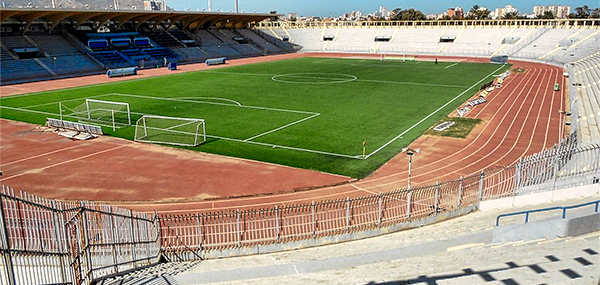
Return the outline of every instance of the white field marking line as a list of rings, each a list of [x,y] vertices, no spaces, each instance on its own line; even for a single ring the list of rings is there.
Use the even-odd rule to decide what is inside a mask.
[[[166,130],[172,130],[176,128],[191,124],[199,122],[200,121],[187,121],[187,122],[176,125],[166,128]]]
[[[459,64],[458,62],[456,63],[455,63],[451,65],[445,67],[445,69],[446,69],[450,68]]]
[[[329,61],[333,61],[335,59],[331,58],[330,59],[326,59],[318,60],[311,63],[313,64],[317,64]]]
[[[364,191],[372,194],[378,194],[378,193],[370,191],[366,189],[359,187],[352,183],[350,183],[351,186],[358,190]]]
[[[101,154],[115,150],[116,150],[127,147],[129,145],[121,145],[123,146],[119,146],[104,150],[96,152],[83,156],[54,164],[44,167],[31,170],[18,174],[1,179],[0,178],[0,182],[3,181],[29,174],[30,173],[51,168],[65,164],[84,159]]]
[[[190,103],[217,105],[231,107],[236,107],[254,109],[272,111],[285,112],[314,115],[319,113],[304,111],[294,110],[275,108],[264,107],[247,105],[237,106],[222,103],[197,101],[191,100],[182,100],[171,98],[158,97],[150,96],[139,95],[118,93],[108,93],[107,95],[113,95],[135,97],[140,98],[161,100],[170,101]]]
[[[391,140],[366,156],[365,159],[366,159],[380,151],[382,149],[386,147],[405,134],[435,114],[447,106],[451,103],[459,98],[467,92],[474,87],[478,85],[485,80],[491,75],[502,68],[504,68],[504,66],[500,66],[497,70],[495,70],[477,82],[467,89],[462,92],[439,108],[431,113],[427,116]]]
[[[436,84],[422,83],[409,82],[397,81],[390,81],[376,80],[361,79],[357,79],[352,81],[361,82],[383,83],[396,84],[413,85],[422,86],[443,87],[462,88],[466,88],[469,86],[455,85]],[[272,77],[275,76],[279,76],[277,75],[270,75],[254,73],[243,73],[223,72],[211,71],[208,73],[216,73],[233,74],[237,74],[251,76],[268,76]],[[306,83],[304,82],[297,82],[300,83]],[[205,72],[209,72],[207,71],[202,71]],[[309,84],[311,83],[307,83],[305,84]]]
[[[320,113],[317,113],[317,114],[301,119],[291,123],[285,125],[266,132],[254,136],[244,140],[245,142],[250,141],[255,139],[283,129],[290,127],[294,125],[311,119],[316,117],[320,115]]]
[[[26,106],[22,108],[28,109],[44,106],[51,105],[59,103],[75,101],[80,100],[84,100],[89,98],[93,98],[105,96],[105,94],[100,95],[88,96],[84,98],[80,98],[65,100],[54,102],[47,103],[34,105]]]
[[[206,137],[236,142],[253,144],[263,146],[274,148],[280,148],[290,150],[305,152],[334,156],[346,158],[359,159],[357,156],[353,156],[349,155],[333,153],[322,151],[306,149],[286,146],[267,143],[264,143],[252,141],[247,141],[239,139],[232,138],[206,134]],[[195,134],[192,133],[174,130],[171,129],[170,132],[178,133],[183,134]],[[148,129],[159,130],[166,130],[159,128],[151,127],[147,127]]]
[[[21,108],[4,106],[0,105],[0,109],[3,108],[18,111],[30,113],[34,113],[57,117],[60,115],[58,114],[48,112],[33,110],[23,109]],[[63,117],[66,117],[79,120],[77,121],[79,122],[88,123],[92,123],[96,125],[113,128],[112,127],[112,125],[109,125],[103,124],[97,120],[91,120],[89,121],[85,120],[81,120],[81,118],[77,116],[74,116],[70,114],[63,114]],[[121,123],[117,123],[115,124],[119,127],[116,128],[121,128],[124,126],[130,126]],[[138,113],[133,113],[132,111],[132,114],[137,114],[142,115],[144,114]]]
[[[357,159],[361,159],[354,155],[350,155],[340,154],[322,151],[306,149],[286,146],[267,143],[264,143],[252,141],[244,141],[244,140],[225,137],[216,136],[207,134],[206,137],[214,138],[237,142],[254,144],[264,146],[279,148],[290,150],[306,152],[334,156],[346,158]]]
[[[271,77],[271,80],[282,83],[299,84],[319,85],[324,84],[331,84],[346,83],[356,81],[358,77],[354,75],[337,73],[293,73],[294,74],[282,74],[276,75]],[[306,79],[325,80],[321,82],[299,82],[282,79],[280,79],[281,77],[286,78],[297,78]],[[319,74],[334,75],[342,75],[348,77],[328,77],[308,76],[310,74],[316,75]],[[303,75],[303,74],[307,74],[307,75]]]
[[[180,99],[188,100],[192,100],[197,98],[206,99],[212,99],[226,101],[234,103],[236,105],[241,107],[243,105],[237,101],[225,98],[215,97],[177,97]]]
[[[47,152],[33,156],[32,156],[18,160],[7,163],[3,163],[2,166],[5,166],[17,163],[23,162],[29,160],[38,158],[44,156],[49,155],[68,150],[81,147],[81,146],[85,146],[89,144],[91,144],[91,142],[87,142],[89,143],[85,143],[72,146],[61,149],[56,150]]]
[[[465,88],[469,87],[469,89],[473,87],[474,86],[468,87],[470,86],[454,85],[437,84],[423,83],[407,82],[399,81],[392,81],[376,80],[362,79],[358,79],[354,81],[363,82],[375,83],[394,84],[408,85],[423,86],[436,87],[457,88]]]

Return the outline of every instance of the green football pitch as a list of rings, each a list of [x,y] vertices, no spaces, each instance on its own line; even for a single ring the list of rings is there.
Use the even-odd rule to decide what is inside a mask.
[[[510,67],[503,65],[472,63],[439,63],[416,61],[387,61],[361,59],[315,58],[299,58],[294,59],[131,80],[48,92],[27,94],[0,98],[0,115],[4,118],[44,125],[47,117],[58,118],[61,112],[65,120],[86,122],[86,99],[129,103],[131,118],[129,126],[123,108],[115,113],[115,130],[112,126],[112,115],[104,114],[101,122],[91,118],[93,123],[103,125],[103,133],[128,139],[134,139],[136,121],[144,114],[175,117],[205,119],[206,142],[196,147],[184,147],[192,150],[238,157],[362,178],[373,172],[439,120],[461,105],[479,90],[480,86]]]

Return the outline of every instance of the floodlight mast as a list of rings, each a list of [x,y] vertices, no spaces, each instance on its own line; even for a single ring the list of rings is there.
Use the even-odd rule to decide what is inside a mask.
[[[412,158],[414,154],[420,153],[420,149],[419,148],[415,149],[407,148],[403,148],[402,151],[406,153],[409,157],[409,161],[408,180],[407,201],[407,207],[406,212],[407,210],[407,215],[410,219],[411,211],[411,200],[412,196],[411,185],[411,174],[412,162]]]
[[[408,148],[404,148],[403,147],[402,152],[405,152],[409,157],[409,161],[408,180],[408,188],[410,191],[411,187],[411,176],[412,162],[412,158],[415,154],[420,153],[420,149],[419,148],[415,149]]]

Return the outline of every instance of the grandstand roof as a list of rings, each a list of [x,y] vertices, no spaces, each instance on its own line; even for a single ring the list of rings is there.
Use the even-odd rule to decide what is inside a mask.
[[[24,23],[28,26],[35,22],[43,22],[52,24],[52,28],[62,22],[74,23],[78,26],[88,22],[95,22],[101,25],[110,22],[117,24],[119,26],[129,22],[138,25],[142,23],[147,23],[167,25],[172,25],[179,22],[183,28],[193,30],[202,28],[205,24],[209,23],[219,28],[241,28],[253,23],[259,22],[276,15],[263,13],[235,13],[213,12],[193,12],[187,11],[183,12],[171,11],[142,11],[120,10],[87,10],[65,9],[31,9],[13,8],[9,9],[3,8],[0,11],[0,24],[13,23]]]

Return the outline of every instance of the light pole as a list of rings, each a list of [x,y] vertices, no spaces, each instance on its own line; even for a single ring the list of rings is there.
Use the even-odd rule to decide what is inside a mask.
[[[420,149],[419,148],[415,149],[408,148],[404,148],[403,147],[402,152],[404,152],[409,156],[409,160],[408,179],[408,188],[410,191],[411,187],[411,176],[412,162],[412,158],[415,154],[420,153]]]

